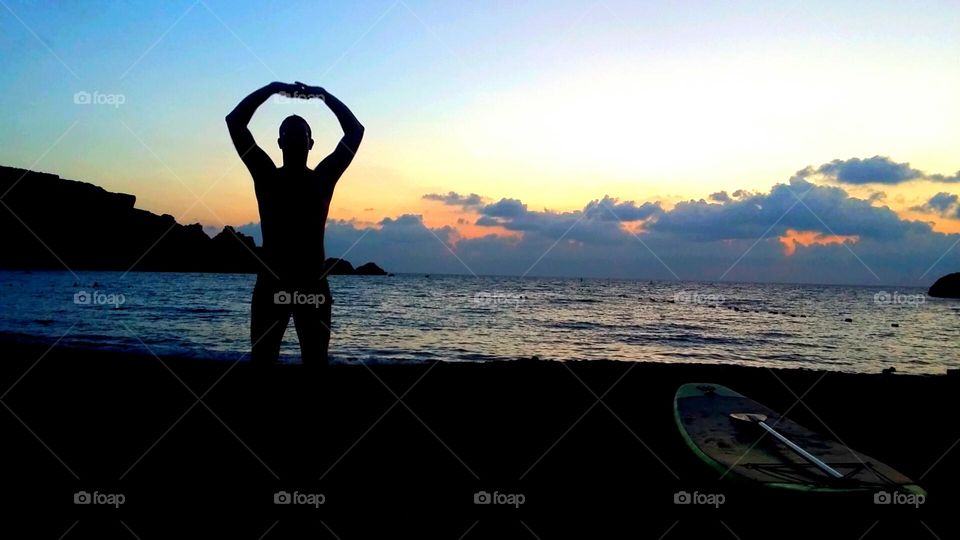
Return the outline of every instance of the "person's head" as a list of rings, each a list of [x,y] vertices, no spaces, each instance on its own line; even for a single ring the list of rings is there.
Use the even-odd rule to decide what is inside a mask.
[[[302,153],[305,159],[307,153],[312,147],[314,143],[310,126],[303,118],[297,115],[291,115],[284,119],[279,128],[279,133],[278,144],[286,156],[289,153],[298,154]]]

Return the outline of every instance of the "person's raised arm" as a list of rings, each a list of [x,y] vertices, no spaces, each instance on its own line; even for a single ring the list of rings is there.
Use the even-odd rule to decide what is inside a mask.
[[[300,91],[306,93],[308,97],[318,97],[323,100],[336,117],[344,133],[335,150],[317,165],[316,171],[336,182],[351,163],[358,149],[364,135],[364,127],[346,105],[337,98],[322,88],[304,85],[298,82],[301,87]]]
[[[260,171],[274,167],[275,165],[270,158],[256,143],[248,127],[250,121],[257,108],[261,105],[275,93],[286,92],[290,91],[292,85],[278,82],[273,82],[253,92],[241,101],[225,118],[231,138],[240,157],[255,178]]]

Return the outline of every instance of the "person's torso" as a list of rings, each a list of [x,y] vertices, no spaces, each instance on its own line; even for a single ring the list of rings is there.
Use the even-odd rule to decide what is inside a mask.
[[[278,168],[267,174],[265,178],[256,179],[255,188],[261,220],[261,229],[263,244],[263,262],[273,274],[283,278],[319,277],[322,273],[324,257],[324,231],[332,194],[328,182],[324,182],[314,171],[306,170],[293,172]]]

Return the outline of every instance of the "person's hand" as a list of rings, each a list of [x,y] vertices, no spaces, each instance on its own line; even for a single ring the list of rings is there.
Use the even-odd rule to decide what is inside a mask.
[[[301,97],[297,94],[302,93],[300,85],[280,82],[272,82],[272,86],[275,93],[288,97]]]
[[[298,97],[306,99],[311,99],[315,98],[324,99],[326,92],[322,87],[307,85],[297,80],[295,84],[298,88]]]

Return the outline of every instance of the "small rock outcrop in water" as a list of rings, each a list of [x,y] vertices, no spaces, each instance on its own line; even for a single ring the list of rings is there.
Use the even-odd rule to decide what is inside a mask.
[[[378,276],[387,275],[387,272],[374,263],[373,262],[369,262],[360,266],[355,269],[355,274],[360,275],[376,275]]]
[[[0,209],[0,229],[3,233],[3,246],[0,250],[0,268],[37,269],[164,271],[234,273],[254,273],[261,269],[261,254],[253,239],[228,226],[211,239],[200,224],[185,225],[177,223],[173,216],[156,214],[135,208],[136,197],[128,194],[112,193],[92,184],[60,178],[56,175],[0,166],[0,191],[5,208]],[[372,269],[383,270],[369,262],[363,274],[373,274]],[[341,261],[347,272],[332,273],[355,273],[349,262]]]
[[[351,263],[343,259],[337,258],[327,258],[324,264],[324,273],[328,275],[351,275],[355,273],[355,271]]]
[[[938,279],[930,288],[928,292],[929,296],[945,298],[960,298],[960,272],[956,272],[944,276]]]
[[[328,258],[325,262],[325,272],[329,275],[388,275],[387,272],[374,263],[370,262],[355,268],[347,260],[336,258]]]

